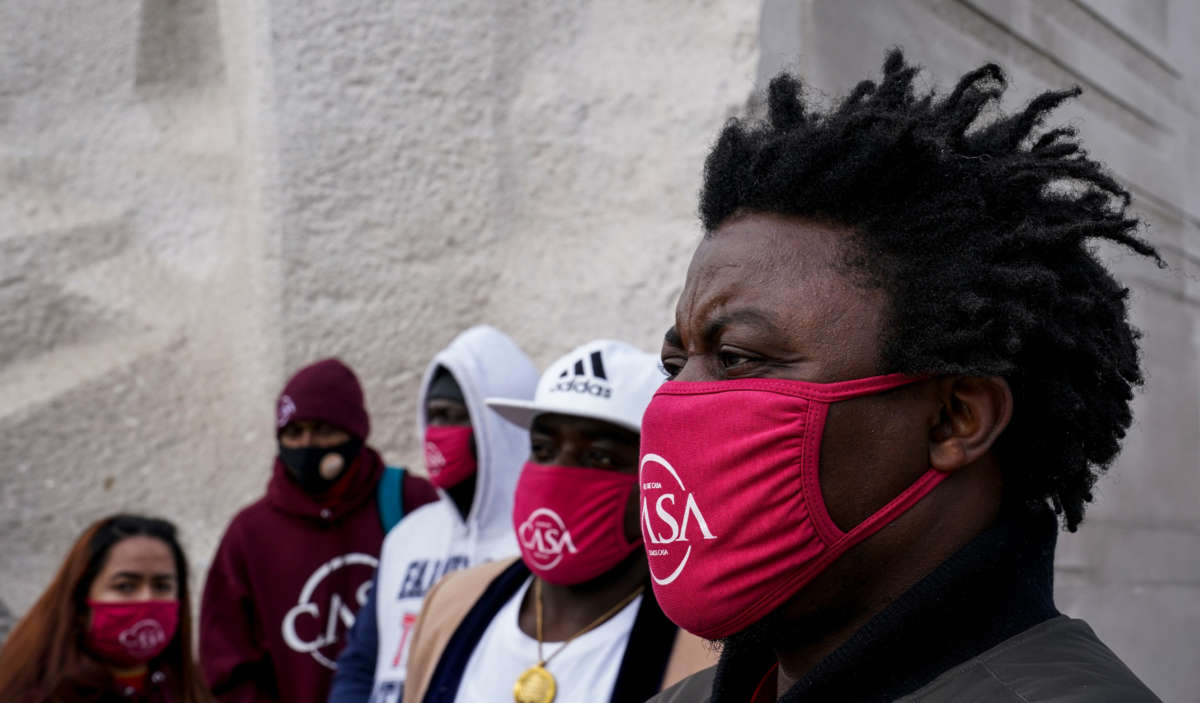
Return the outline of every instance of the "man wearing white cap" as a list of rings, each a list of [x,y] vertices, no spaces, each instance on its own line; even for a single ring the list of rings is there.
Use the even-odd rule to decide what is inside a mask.
[[[446,576],[426,597],[412,638],[404,703],[446,703],[507,699],[511,692],[517,702],[641,701],[715,659],[704,643],[666,620],[648,586],[649,573],[640,533],[637,476],[641,416],[664,377],[656,357],[620,342],[601,340],[583,345],[553,363],[540,377],[534,400],[487,398],[487,404],[508,421],[530,430],[530,456],[518,480],[512,520],[522,558],[488,564]]]

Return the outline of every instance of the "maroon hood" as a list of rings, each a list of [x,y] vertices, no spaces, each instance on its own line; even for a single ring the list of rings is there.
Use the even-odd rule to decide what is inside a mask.
[[[276,431],[282,430],[292,420],[320,420],[341,428],[360,439],[367,439],[370,427],[369,416],[366,409],[362,387],[353,371],[338,359],[332,358],[322,360],[300,369],[288,382],[277,400]]]

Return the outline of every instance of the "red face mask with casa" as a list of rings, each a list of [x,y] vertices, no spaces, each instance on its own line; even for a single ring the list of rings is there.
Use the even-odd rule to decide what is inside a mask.
[[[718,639],[734,634],[778,608],[851,547],[890,523],[936,487],[947,475],[931,468],[895,499],[846,533],[838,528],[827,512],[820,487],[819,464],[821,439],[830,403],[880,393],[920,380],[895,374],[827,384],[775,379],[753,379],[713,382],[668,382],[659,389],[643,417],[640,469],[642,529],[656,597],[665,614],[681,627],[703,638]]]
[[[90,623],[86,638],[86,646],[97,657],[112,664],[129,667],[144,663],[157,656],[165,649],[175,635],[178,621],[178,601],[105,602],[88,600],[90,612]]]
[[[425,458],[430,481],[439,488],[446,489],[459,484],[477,472],[477,460],[471,447],[473,428],[469,426],[431,426],[427,426],[425,441]]]
[[[554,585],[571,586],[594,579],[618,564],[640,545],[641,541],[630,542],[624,534],[624,517],[630,494],[637,488],[637,476],[603,469],[551,466],[527,462],[518,481],[514,503],[513,520],[523,561],[539,577]]]

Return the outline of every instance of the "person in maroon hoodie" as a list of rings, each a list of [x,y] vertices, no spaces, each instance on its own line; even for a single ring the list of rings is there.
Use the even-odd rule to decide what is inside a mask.
[[[201,606],[200,657],[204,674],[216,698],[223,703],[246,703],[254,701],[323,702],[328,694],[337,659],[357,611],[366,600],[385,532],[404,514],[438,498],[431,484],[401,469],[386,468],[379,454],[365,443],[370,425],[360,384],[352,371],[338,359],[326,359],[299,370],[286,386],[277,401],[278,452],[266,495],[237,514],[225,532],[207,577]]]

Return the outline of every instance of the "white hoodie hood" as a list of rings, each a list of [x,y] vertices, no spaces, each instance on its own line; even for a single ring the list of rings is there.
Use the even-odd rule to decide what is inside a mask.
[[[489,326],[476,326],[462,333],[432,359],[423,376],[417,409],[417,434],[423,447],[426,422],[425,406],[429,385],[439,367],[446,368],[461,388],[473,428],[477,462],[475,495],[465,521],[448,495],[439,490],[442,499],[415,510],[389,532],[383,544],[377,576],[376,610],[378,630],[378,647],[375,674],[375,700],[384,700],[402,690],[407,659],[407,648],[425,592],[446,573],[519,554],[512,525],[512,507],[516,483],[529,452],[529,432],[505,420],[483,402],[485,397],[496,396],[532,399],[538,379],[537,369],[510,337]]]
[[[519,398],[532,399],[538,380],[537,368],[511,338],[493,327],[481,325],[465,330],[431,360],[422,378],[417,407],[417,429],[419,442],[423,447],[426,427],[426,402],[430,383],[439,368],[448,370],[461,389],[470,416],[477,454],[476,493],[466,519],[468,529],[483,534],[489,534],[500,528],[511,533],[511,514],[515,487],[523,464],[530,452],[528,432],[506,421],[484,403],[484,398],[514,394]],[[450,498],[439,489],[444,503]]]

